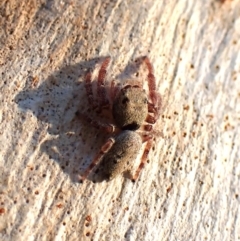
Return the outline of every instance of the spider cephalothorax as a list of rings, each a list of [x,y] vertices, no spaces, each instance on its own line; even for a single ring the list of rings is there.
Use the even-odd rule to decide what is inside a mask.
[[[112,110],[112,114],[117,126],[123,130],[136,130],[140,128],[140,127],[144,122],[145,121],[148,114],[148,100],[145,91],[136,86],[127,85],[122,89],[121,90],[116,97],[113,102]]]
[[[159,116],[161,105],[161,99],[160,95],[156,90],[155,78],[153,74],[153,69],[148,57],[139,58],[140,61],[146,64],[148,71],[147,79],[148,85],[148,92],[143,88],[143,84],[140,82],[131,85],[131,80],[127,81],[126,85],[121,87],[112,81],[110,87],[109,94],[105,85],[106,70],[111,59],[108,56],[103,62],[100,68],[97,81],[97,101],[93,95],[91,71],[88,71],[85,77],[85,86],[89,104],[92,110],[97,110],[99,114],[103,108],[109,107],[114,123],[102,123],[89,117],[89,116],[83,113],[78,114],[83,117],[92,125],[109,133],[112,133],[112,137],[108,139],[92,162],[82,175],[81,180],[83,181],[97,164],[101,160],[104,167],[103,171],[107,179],[112,179],[119,174],[129,170],[132,165],[131,164],[136,158],[141,148],[142,143],[146,143],[144,151],[141,158],[141,162],[134,175],[132,173],[132,180],[136,180],[147,159],[148,154],[151,148],[153,140],[153,127]]]

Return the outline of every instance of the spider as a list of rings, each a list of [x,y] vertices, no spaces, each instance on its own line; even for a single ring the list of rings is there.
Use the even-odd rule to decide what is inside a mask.
[[[153,142],[154,133],[153,126],[159,117],[161,105],[161,96],[156,90],[156,85],[155,78],[153,74],[153,68],[148,57],[145,56],[138,59],[140,62],[145,64],[148,70],[147,80],[148,86],[148,95],[143,88],[143,83],[139,81],[128,80],[125,85],[116,85],[115,81],[111,81],[108,91],[105,84],[106,70],[110,62],[110,57],[106,57],[103,61],[100,68],[97,79],[97,97],[94,98],[92,82],[92,75],[91,70],[88,70],[85,76],[84,83],[87,95],[88,102],[91,109],[96,111],[96,113],[101,113],[105,109],[109,109],[112,115],[114,123],[101,123],[83,113],[76,113],[82,117],[90,124],[96,128],[100,129],[112,135],[102,146],[98,153],[84,172],[80,179],[81,183],[85,180],[96,165],[101,161],[106,179],[111,180],[124,172],[129,170],[132,163],[136,158],[144,142],[146,144],[141,158],[141,162],[136,171],[135,174],[131,173],[131,178],[134,182],[138,177],[146,161]]]

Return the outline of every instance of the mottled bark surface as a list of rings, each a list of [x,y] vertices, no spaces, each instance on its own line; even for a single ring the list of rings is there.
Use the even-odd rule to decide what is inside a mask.
[[[0,100],[0,240],[140,240],[145,241],[174,240],[240,240],[240,52],[240,1],[197,0],[147,1],[120,0],[116,1],[31,1],[3,0],[0,4],[0,85],[1,91]],[[136,184],[121,176],[109,182],[93,182],[94,174],[81,185],[77,179],[108,137],[74,116],[77,110],[87,110],[86,94],[82,83],[86,68],[92,68],[95,78],[103,57],[111,55],[112,60],[108,72],[108,80],[124,81],[134,75],[133,60],[147,54],[154,66],[158,89],[163,99],[163,107],[160,119],[154,128],[163,134],[156,138],[155,144],[149,154],[149,162],[142,171]],[[137,78],[144,78],[141,72]]]

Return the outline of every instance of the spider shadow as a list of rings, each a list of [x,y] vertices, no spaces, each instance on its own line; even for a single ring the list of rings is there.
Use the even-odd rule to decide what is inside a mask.
[[[143,62],[143,60],[145,56],[142,56],[135,59],[126,65],[123,71],[121,71],[121,73],[116,76],[116,79],[122,80],[126,80],[128,81],[130,79],[135,80],[133,79],[138,79],[139,76],[141,71],[141,67]]]
[[[30,112],[38,119],[39,127],[34,133],[32,139],[32,143],[36,142],[38,146],[44,131],[47,125],[47,131],[49,138],[41,143],[40,152],[48,155],[50,160],[56,161],[61,168],[70,178],[74,182],[79,182],[79,174],[83,174],[81,170],[85,168],[96,154],[96,150],[98,150],[106,139],[104,135],[94,128],[88,125],[76,116],[77,110],[87,111],[88,105],[84,86],[82,81],[87,69],[94,69],[105,57],[99,57],[87,61],[83,61],[77,64],[65,66],[50,75],[37,87],[34,86],[34,81],[36,77],[29,76],[27,80],[24,89],[15,96],[14,101],[23,112]],[[99,174],[97,181],[100,182],[106,179]],[[44,126],[42,129],[40,126]],[[36,160],[36,166],[38,160]]]

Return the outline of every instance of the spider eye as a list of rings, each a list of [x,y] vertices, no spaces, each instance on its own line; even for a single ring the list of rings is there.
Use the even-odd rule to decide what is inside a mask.
[[[124,105],[129,102],[129,98],[125,97],[122,101],[122,105],[123,103]]]
[[[148,99],[146,98],[143,100],[144,104],[147,104],[148,103]]]

